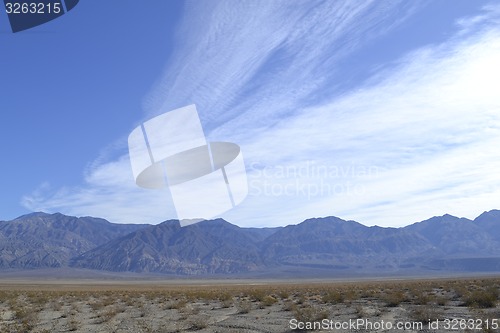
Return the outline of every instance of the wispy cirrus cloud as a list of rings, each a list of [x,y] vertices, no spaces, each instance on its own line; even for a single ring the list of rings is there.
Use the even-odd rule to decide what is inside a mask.
[[[279,147],[261,155],[269,158],[261,163],[273,166],[294,164],[298,165],[305,160],[312,160],[318,165],[348,167],[354,165],[376,169],[367,176],[301,177],[293,173],[287,178],[298,178],[320,191],[325,183],[331,186],[345,184],[332,194],[331,187],[325,186],[313,200],[307,200],[305,195],[289,198],[289,218],[300,216],[299,220],[310,216],[335,215],[351,218],[371,224],[399,225],[448,212],[473,218],[483,211],[497,207],[500,196],[500,176],[496,171],[500,163],[500,156],[496,151],[500,138],[500,102],[496,90],[500,83],[500,47],[497,26],[481,24],[481,28],[466,38],[451,39],[445,43],[427,47],[411,52],[395,67],[378,74],[368,85],[319,107],[312,107],[280,124],[261,141],[254,140],[244,151],[258,151],[258,147]]]
[[[404,2],[294,2],[263,2],[189,2],[176,40],[177,50],[167,65],[162,79],[143,102],[148,117],[188,104],[196,103],[209,138],[235,142],[241,145],[249,174],[250,195],[243,204],[223,216],[238,225],[266,226],[296,223],[308,217],[331,215],[354,219],[367,224],[402,225],[433,215],[448,213],[471,217],[485,210],[497,208],[500,196],[499,155],[495,150],[500,142],[500,102],[496,89],[500,84],[500,26],[496,7],[487,7],[481,14],[457,19],[456,32],[441,43],[415,47],[400,57],[366,75],[366,80],[344,86],[349,79],[349,69],[342,68],[346,58],[396,28],[418,9]],[[174,216],[168,193],[141,190],[134,186],[127,155],[118,159],[92,164],[82,186],[70,189],[41,190],[25,197],[24,205],[35,210],[58,210],[77,215],[98,215],[117,222],[157,222]]]
[[[178,43],[186,47],[179,50],[167,66],[163,79],[145,100],[146,113],[151,116],[196,101],[202,120],[210,132],[233,119],[235,127],[249,120],[257,125],[264,125],[278,121],[283,117],[310,103],[313,96],[321,95],[323,90],[332,83],[331,79],[343,81],[335,78],[338,63],[367,41],[387,32],[417,9],[398,0],[381,4],[371,0],[356,4],[346,1],[304,1],[291,4],[285,1],[256,1],[241,2],[237,5],[230,1],[216,2],[191,2],[178,36]]]

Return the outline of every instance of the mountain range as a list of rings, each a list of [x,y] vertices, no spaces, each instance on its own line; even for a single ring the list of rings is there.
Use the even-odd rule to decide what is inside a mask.
[[[368,227],[354,221],[348,221],[335,217],[313,218],[304,221],[300,224],[274,228],[241,228],[222,219],[207,220],[181,228],[178,220],[169,220],[157,225],[139,224],[118,224],[94,217],[74,217],[61,214],[33,213],[8,221],[0,221],[0,270],[28,270],[53,268],[86,269],[96,271],[125,272],[200,276],[227,275],[250,276],[327,276],[365,274],[396,274],[405,275],[453,272],[500,272],[500,210],[493,210],[484,213],[473,220],[447,215],[435,217],[400,228]]]

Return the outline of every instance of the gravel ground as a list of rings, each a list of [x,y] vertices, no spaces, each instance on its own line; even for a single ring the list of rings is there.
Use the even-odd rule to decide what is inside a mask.
[[[343,283],[279,284],[216,286],[167,286],[159,287],[131,285],[124,285],[114,288],[107,286],[46,286],[42,285],[18,286],[0,285],[0,332],[162,332],[286,332],[310,330],[336,332],[500,332],[500,308],[497,303],[500,286],[500,279],[485,279],[439,280]]]

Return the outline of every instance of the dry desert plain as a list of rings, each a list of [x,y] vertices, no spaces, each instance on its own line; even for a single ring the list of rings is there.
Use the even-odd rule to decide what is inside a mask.
[[[0,332],[189,332],[283,332],[306,331],[355,332],[500,332],[500,308],[497,303],[500,287],[500,278],[489,277],[480,278],[391,280],[379,281],[326,281],[306,280],[297,282],[283,281],[238,280],[216,281],[107,281],[70,280],[64,281],[0,280]]]

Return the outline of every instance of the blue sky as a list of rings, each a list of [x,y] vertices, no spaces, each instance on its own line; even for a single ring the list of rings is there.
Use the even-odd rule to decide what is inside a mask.
[[[271,226],[297,223],[309,217],[333,215],[370,225],[399,226],[446,213],[472,218],[486,210],[500,208],[500,93],[500,7],[494,2],[476,1],[155,1],[145,5],[130,1],[82,2],[65,16],[37,28],[15,34],[10,33],[5,13],[0,13],[0,106],[3,127],[0,132],[1,166],[0,219],[10,219],[30,211],[61,212],[67,214],[100,216],[119,223],[157,223],[176,216],[168,191],[146,191],[135,186],[127,153],[127,134],[141,122],[169,110],[195,103],[207,137],[211,140],[235,142],[241,146],[248,174],[249,194],[242,204],[221,216],[240,226]]]

